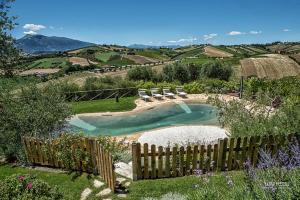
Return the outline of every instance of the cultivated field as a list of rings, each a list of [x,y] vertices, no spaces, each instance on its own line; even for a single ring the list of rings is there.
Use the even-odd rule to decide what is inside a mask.
[[[233,55],[227,52],[223,51],[211,46],[208,46],[204,47],[204,52],[207,56],[214,57],[232,57]]]
[[[53,68],[51,69],[32,69],[24,71],[19,74],[22,76],[32,75],[39,74],[53,74],[58,72],[60,71],[59,67],[58,69]]]
[[[155,62],[157,62],[160,60],[156,59],[147,57],[138,55],[124,55],[123,57],[127,58],[128,59],[133,61],[138,64],[143,64]]]
[[[257,58],[249,58],[241,60],[242,70],[242,75],[247,77],[252,76],[256,76],[260,78],[264,78],[277,79],[282,78],[288,76],[295,76],[300,75],[300,67],[295,61],[291,59],[287,56],[276,54],[266,54],[265,57]]]
[[[70,62],[76,65],[76,64],[82,66],[88,66],[90,65],[89,62],[93,64],[98,64],[90,61],[88,62],[89,61],[85,58],[77,57],[70,57],[69,59],[69,63]]]

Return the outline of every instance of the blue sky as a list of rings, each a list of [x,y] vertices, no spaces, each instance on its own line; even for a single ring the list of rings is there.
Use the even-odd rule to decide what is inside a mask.
[[[205,43],[220,44],[263,43],[275,41],[300,41],[300,0],[212,0],[206,1],[194,0],[74,0],[16,0],[12,9],[12,14],[19,17],[18,21],[19,25],[12,34],[17,38],[24,36],[24,32],[34,34],[36,33],[51,36],[61,36],[102,44],[120,44],[124,45],[135,44],[162,45],[181,45]]]

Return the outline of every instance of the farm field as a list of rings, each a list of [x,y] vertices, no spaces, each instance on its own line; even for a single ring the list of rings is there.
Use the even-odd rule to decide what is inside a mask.
[[[286,76],[296,76],[300,74],[300,66],[295,61],[291,59],[287,56],[276,54],[266,54],[267,57],[255,58],[248,58],[241,60],[242,70],[242,75],[246,77],[252,76],[256,76],[260,78],[280,79]]]
[[[289,56],[292,57],[300,66],[300,53],[296,54]]]
[[[223,51],[211,46],[207,46],[205,47],[204,48],[204,54],[211,57],[231,57],[234,55],[227,52]]]
[[[144,64],[149,63],[156,62],[160,61],[157,59],[151,58],[139,55],[124,55],[124,57],[130,60],[131,60],[137,64]]]
[[[62,68],[66,66],[67,66],[67,62],[68,62],[66,58],[58,57],[56,58],[46,58],[37,60],[33,62],[29,65],[28,66],[29,69],[36,68],[40,68],[44,69],[51,68]]]

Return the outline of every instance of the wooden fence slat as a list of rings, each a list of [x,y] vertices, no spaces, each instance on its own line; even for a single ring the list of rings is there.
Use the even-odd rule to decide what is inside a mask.
[[[177,147],[175,147],[177,146],[173,147],[172,152],[172,177],[177,177],[177,173],[178,175],[177,170]]]
[[[233,168],[234,169],[238,169],[239,167],[239,161],[241,156],[240,154],[241,148],[240,144],[241,146],[241,137],[238,137],[236,141],[235,148],[234,152],[235,151],[234,157]]]
[[[134,181],[139,179],[138,178],[137,171],[139,166],[140,168],[140,163],[138,163],[137,158],[137,143],[133,143],[132,146],[132,155],[133,161],[132,165],[133,169],[133,179]]]
[[[141,160],[141,144],[139,143],[137,143],[137,155],[136,153],[137,158],[137,162],[141,164],[138,165],[137,172],[138,179],[139,179],[143,178],[142,177]]]
[[[227,166],[228,170],[231,170],[232,169],[232,165],[234,162],[233,151],[235,139],[234,138],[230,138],[229,150],[228,155]]]
[[[211,155],[212,147],[210,143],[207,147],[207,152],[206,156],[207,154],[206,167],[205,166],[206,170],[207,171],[211,171]]]
[[[156,172],[156,157],[155,155],[156,151],[156,147],[155,145],[151,145],[151,179],[155,179],[157,175]]]
[[[170,147],[167,147],[166,149],[165,164],[165,177],[170,177]]]
[[[260,136],[256,137],[256,139],[253,152],[253,166],[256,166],[258,161],[258,154],[259,148],[260,144],[259,146],[260,142],[260,137],[258,137]]]
[[[158,178],[162,178],[163,176],[163,148],[164,147],[160,146],[158,148]]]
[[[148,144],[146,143],[144,143],[143,148],[144,146],[143,150],[144,154],[143,159],[144,157],[144,178],[147,179],[149,178],[149,163],[148,152],[149,154]]]
[[[253,150],[255,143],[255,137],[253,136],[251,137],[250,138],[250,142],[249,143],[247,155],[247,159],[249,159],[252,165],[253,163],[253,154],[254,148]]]
[[[184,176],[185,175],[184,170],[184,156],[185,152],[184,151],[184,147],[182,147],[184,146],[180,147],[180,151],[179,154],[180,152],[179,157],[179,171],[178,175],[180,176]]]
[[[227,148],[228,138],[224,138],[223,143],[223,149],[221,159],[221,170],[223,171],[225,170],[225,166],[227,153]]]
[[[224,146],[223,148],[224,141],[221,139],[220,138],[218,143],[219,145],[218,149],[219,148],[218,156],[217,171],[221,171],[222,167],[222,162],[223,154]]]
[[[243,139],[242,149],[241,156],[239,164],[239,168],[241,169],[244,168],[244,162],[246,161],[247,147],[248,139],[249,138],[245,137]]]
[[[211,170],[215,171],[217,169],[218,157],[218,152],[219,152],[218,148],[218,144],[216,144],[214,145],[213,154],[213,169]]]
[[[186,175],[190,175],[191,173],[191,158],[190,160],[191,156],[191,146],[189,146],[187,147],[186,158],[186,164],[185,165],[186,167],[185,172],[186,170]]]
[[[193,152],[192,165],[192,173],[194,173],[197,168],[198,156],[198,146],[196,146],[198,145],[194,146]]]
[[[204,156],[205,146],[203,145],[201,145],[200,150],[200,158],[199,169],[202,170],[203,170]]]

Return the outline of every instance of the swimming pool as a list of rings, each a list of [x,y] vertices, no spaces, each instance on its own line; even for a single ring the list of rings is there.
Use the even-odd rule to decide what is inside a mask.
[[[84,134],[96,136],[97,135],[109,135],[114,136],[131,134],[143,131],[160,128],[161,127],[184,125],[218,125],[217,114],[217,109],[211,105],[196,103],[187,103],[181,102],[179,103],[165,104],[147,109],[139,112],[130,112],[118,115],[107,115],[103,114],[102,116],[81,116],[73,118],[70,122],[72,129],[78,132],[83,132]]]

